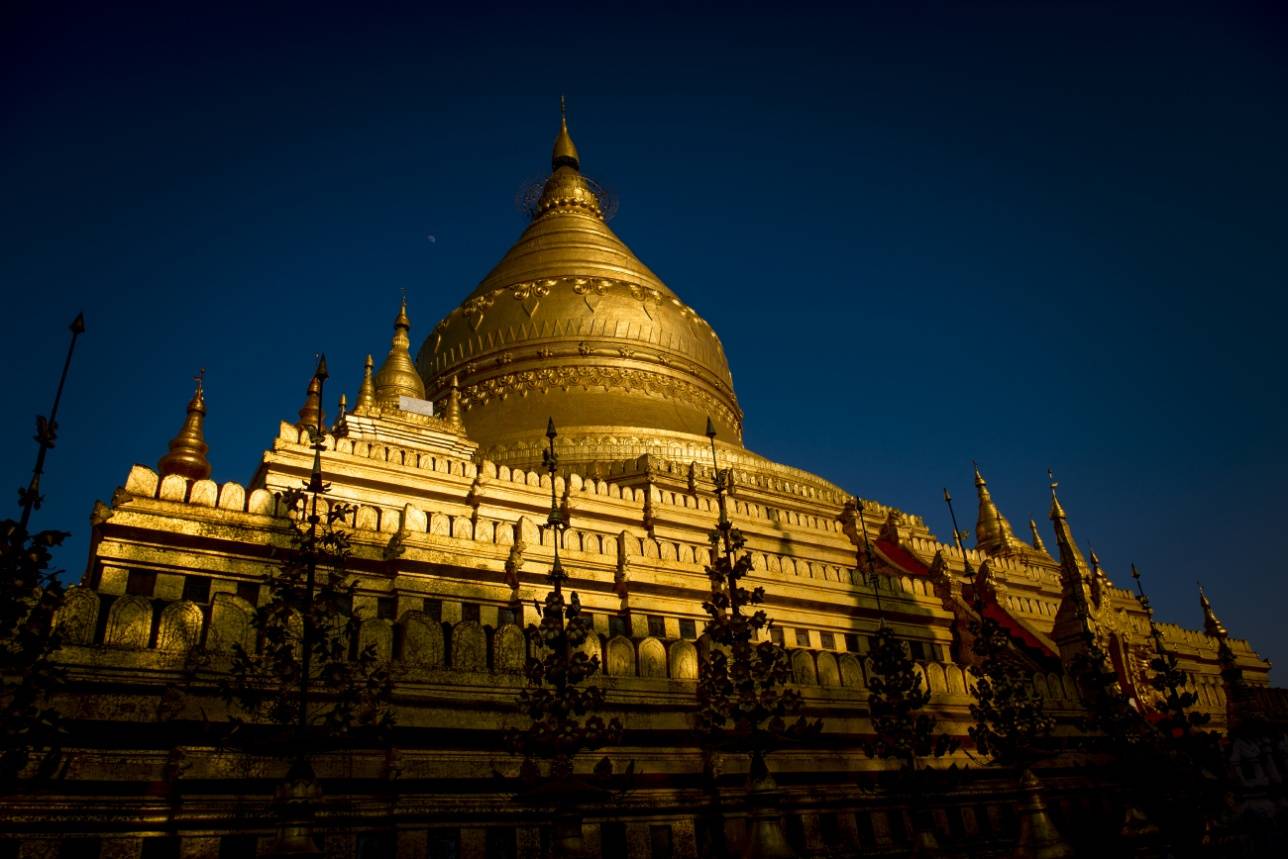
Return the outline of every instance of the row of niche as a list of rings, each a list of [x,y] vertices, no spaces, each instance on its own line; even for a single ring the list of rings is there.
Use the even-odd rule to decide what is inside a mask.
[[[852,499],[850,495],[831,487],[814,486],[804,482],[766,474],[761,470],[767,467],[801,475],[817,481],[817,477],[801,470],[760,459],[754,455],[746,459],[735,451],[725,449],[722,454],[722,465],[733,467],[737,485],[752,486],[762,491],[795,496],[839,507]],[[643,445],[654,449],[648,455],[655,474],[687,479],[690,464],[696,464],[700,482],[709,485],[711,481],[706,442],[701,442],[701,453],[695,456],[692,448],[676,442],[664,442],[628,436],[619,438],[570,439],[571,448],[579,459],[587,458],[577,453],[578,446],[619,446],[624,449],[637,450]],[[504,458],[521,458],[538,461],[547,443],[538,439],[527,439],[493,446],[489,451]],[[620,459],[608,451],[600,451],[607,456],[593,457],[597,459],[616,459],[601,476],[612,477],[638,469],[639,460]],[[795,523],[827,530],[836,530],[831,520],[813,516],[813,524]],[[877,502],[867,502],[879,515],[886,515],[892,508]],[[920,517],[910,516],[911,523],[918,526],[925,525]]]
[[[256,647],[252,604],[233,594],[217,593],[211,602],[209,621],[199,605],[189,600],[170,602],[158,610],[154,600],[139,596],[106,597],[80,586],[69,589],[56,623],[64,644],[185,652],[203,641],[214,652],[229,652],[235,642],[250,651]],[[522,670],[528,646],[522,628],[506,623],[494,631],[472,620],[441,624],[423,611],[405,611],[399,621],[368,619],[360,625],[358,648],[374,646],[379,656],[415,668],[451,668],[458,671],[516,673]],[[593,635],[581,646],[582,651],[599,657],[606,675],[682,680],[697,679],[699,654],[711,646],[704,635],[695,642],[680,639],[667,643],[651,636],[638,639]],[[866,688],[869,669],[864,658],[848,653],[790,649],[793,680],[800,685]],[[967,676],[959,665],[929,661],[917,666],[931,691],[952,696],[967,695]],[[1071,680],[1053,674],[1033,680],[1045,698],[1076,701]],[[96,641],[99,612],[104,601],[111,601],[100,641]]]
[[[347,524],[352,528],[393,534],[401,530],[502,545],[513,545],[517,531],[527,544],[549,544],[548,529],[540,528],[523,517],[516,526],[480,517],[426,512],[409,503],[402,509],[357,504]],[[231,482],[220,485],[208,480],[190,481],[176,474],[157,480],[155,473],[143,466],[133,467],[125,488],[131,494],[225,509],[270,515],[282,515],[276,496],[265,489],[255,489],[247,496],[243,487]],[[852,584],[858,584],[854,569],[770,553],[752,551],[756,571],[771,574],[778,573]],[[707,562],[709,547],[624,534],[628,556],[699,565]],[[573,528],[564,532],[564,549],[617,556],[619,537]],[[901,575],[898,588],[890,587],[891,592],[900,590],[911,595],[933,596],[929,582]],[[321,516],[329,509],[325,499],[319,499]]]
[[[472,478],[477,476],[481,481],[494,480],[550,491],[550,475],[536,470],[526,471],[484,460],[477,466],[472,462],[384,444],[328,435],[324,442],[332,452],[418,469]],[[735,497],[731,499],[733,514],[834,533],[839,532],[839,523],[830,518],[743,501]],[[639,503],[644,501],[645,489],[619,485],[608,480],[581,476],[573,472],[566,477],[569,491]],[[653,502],[715,513],[714,497],[705,493],[697,496],[682,492],[667,491],[654,487],[651,492]],[[311,446],[311,431],[283,422],[279,434],[284,440]],[[555,477],[555,491],[562,496],[565,489],[565,477]],[[869,501],[880,514],[891,509]]]

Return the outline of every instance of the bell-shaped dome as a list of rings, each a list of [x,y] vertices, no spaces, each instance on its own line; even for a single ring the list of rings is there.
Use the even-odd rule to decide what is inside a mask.
[[[515,244],[468,298],[435,327],[420,349],[417,365],[433,401],[444,401],[456,375],[465,430],[493,460],[518,464],[531,458],[529,453],[506,455],[539,436],[552,416],[566,442],[582,439],[584,457],[569,452],[571,460],[615,459],[657,449],[665,438],[670,445],[701,442],[708,415],[713,419],[722,442],[741,444],[742,419],[722,345],[712,327],[662,283],[605,224],[602,200],[594,184],[581,175],[579,158],[564,121],[554,147],[551,173],[532,209],[533,220]]]

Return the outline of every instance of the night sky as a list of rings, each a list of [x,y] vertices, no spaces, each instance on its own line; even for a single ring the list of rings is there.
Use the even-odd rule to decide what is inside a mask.
[[[2,11],[3,101],[0,170],[0,354],[8,387],[0,430],[0,473],[11,488],[26,481],[35,455],[31,416],[47,412],[67,344],[66,324],[83,308],[88,326],[73,363],[36,525],[74,532],[58,560],[74,580],[84,568],[92,501],[109,498],[135,461],[154,466],[181,423],[197,369],[207,367],[209,441],[216,480],[248,480],[281,419],[294,420],[318,351],[326,351],[333,375],[328,398],[355,393],[365,353],[384,354],[400,294],[408,291],[415,344],[476,285],[523,229],[515,191],[546,173],[562,92],[585,171],[621,196],[613,229],[723,337],[753,450],[924,517],[941,540],[951,538],[941,488],[952,490],[963,527],[974,527],[973,458],[1021,537],[1034,515],[1050,543],[1046,469],[1053,466],[1075,535],[1124,587],[1135,560],[1162,619],[1200,627],[1195,579],[1201,579],[1230,630],[1276,661],[1288,659],[1286,384],[1282,346],[1288,299],[1288,20],[1272,5],[1217,4],[1183,14],[1118,5],[876,3],[861,11],[782,5],[757,13],[646,4],[615,13],[558,2],[516,10],[379,12],[368,4],[254,4],[255,9],[101,8],[19,2]]]

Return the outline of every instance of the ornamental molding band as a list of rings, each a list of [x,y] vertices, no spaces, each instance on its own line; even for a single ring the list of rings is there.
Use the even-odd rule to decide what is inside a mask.
[[[636,426],[696,433],[710,413],[729,440],[741,441],[743,422],[723,350],[713,330],[692,308],[657,288],[617,279],[562,276],[498,287],[469,299],[439,323],[420,349],[419,370],[428,381],[429,397],[438,402],[447,396],[453,375],[460,379],[465,424],[472,437],[485,442],[507,422],[476,409],[515,394],[595,392],[597,397],[555,397],[567,407],[544,406],[564,426],[573,427],[598,411],[629,417]],[[675,407],[658,410],[631,397],[603,398],[603,392],[675,399]],[[602,410],[586,407],[591,404],[603,404]]]
[[[740,425],[740,414],[731,411],[725,402],[711,395],[707,389],[682,378],[653,371],[619,366],[544,366],[537,369],[507,373],[462,386],[462,404],[468,414],[470,410],[488,405],[493,400],[559,391],[567,392],[577,388],[587,391],[595,389],[609,391],[614,390],[666,399],[677,398],[692,402],[696,400],[720,415],[727,423]]]

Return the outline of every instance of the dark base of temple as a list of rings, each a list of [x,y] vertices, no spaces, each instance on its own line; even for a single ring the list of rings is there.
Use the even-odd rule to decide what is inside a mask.
[[[645,777],[610,807],[584,808],[579,840],[547,812],[519,807],[507,793],[481,792],[482,780],[428,783],[394,778],[380,783],[339,778],[320,778],[320,794],[296,791],[308,807],[282,805],[284,781],[274,788],[266,772],[246,772],[246,779],[187,781],[141,786],[77,780],[74,793],[56,784],[3,797],[0,859],[251,859],[256,856],[403,857],[410,859],[530,859],[571,856],[635,859],[682,859],[765,855],[754,834],[777,822],[789,855],[801,857],[912,856],[981,857],[1055,857],[1276,856],[1288,829],[1285,797],[1268,793],[1226,802],[1225,817],[1210,827],[1195,826],[1181,843],[1169,838],[1113,785],[1098,781],[1096,768],[1042,770],[1040,782],[1025,782],[1018,773],[990,768],[955,773],[952,785],[934,795],[910,796],[887,784],[896,773],[872,773],[855,783],[812,784],[789,776],[780,778],[776,798],[751,795],[736,777],[724,778],[718,792],[679,780]]]

